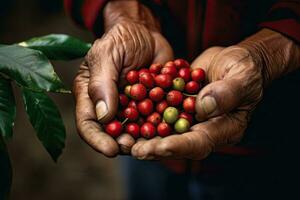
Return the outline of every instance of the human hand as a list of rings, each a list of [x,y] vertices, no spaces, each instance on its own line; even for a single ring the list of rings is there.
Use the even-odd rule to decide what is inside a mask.
[[[140,139],[132,148],[132,155],[139,159],[146,159],[146,160],[170,158],[175,159],[182,158],[195,159],[199,160],[204,158],[217,149],[223,146],[235,144],[240,141],[246,128],[251,113],[262,97],[264,87],[274,79],[282,75],[287,72],[299,67],[299,47],[290,40],[278,33],[268,30],[264,30],[235,46],[225,48],[221,47],[214,47],[209,49],[204,52],[192,63],[191,68],[202,67],[207,73],[207,84],[200,92],[197,96],[196,105],[196,117],[201,123],[192,126],[190,132],[179,135],[173,135],[163,138],[157,137],[150,140]]]
[[[126,134],[122,135],[116,140],[104,132],[102,126],[97,122],[105,123],[113,119],[118,109],[118,87],[124,83],[126,73],[135,68],[149,65],[152,63],[164,63],[173,58],[173,53],[171,48],[167,41],[159,32],[159,28],[156,21],[148,9],[140,4],[136,1],[112,1],[107,4],[104,11],[104,20],[106,29],[106,33],[99,39],[95,41],[84,62],[81,66],[79,72],[74,81],[74,92],[76,100],[76,122],[78,131],[81,137],[93,148],[97,151],[109,157],[115,156],[119,153],[129,153],[135,141],[130,135]]]

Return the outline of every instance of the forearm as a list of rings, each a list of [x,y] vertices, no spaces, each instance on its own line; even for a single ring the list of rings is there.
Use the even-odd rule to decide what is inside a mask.
[[[108,2],[104,9],[103,15],[104,19],[104,25],[105,31],[109,30],[111,27],[117,23],[129,21],[130,22],[138,23],[143,25],[152,31],[159,31],[160,27],[159,28],[159,23],[158,21],[147,7],[142,4],[137,0],[113,0],[109,2]]]
[[[296,69],[300,68],[300,49],[298,44],[281,34],[277,32],[268,29],[264,29],[246,39],[237,45],[247,49],[250,53],[256,63],[261,67],[264,79],[264,86],[267,86],[273,80],[282,76]]]

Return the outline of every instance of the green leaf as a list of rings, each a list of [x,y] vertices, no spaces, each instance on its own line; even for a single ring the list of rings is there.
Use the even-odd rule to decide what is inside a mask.
[[[84,57],[88,51],[91,47],[91,43],[86,43],[74,37],[62,34],[51,34],[45,36],[32,38],[32,39],[19,43],[19,45],[30,48],[38,50],[44,53],[48,58],[48,59],[61,60],[67,60]]]
[[[14,80],[20,85],[24,87],[29,88],[32,90],[39,91],[67,92],[63,84],[54,70],[51,64],[47,58],[39,51],[26,48],[15,45],[8,46],[0,46],[0,71],[9,77]]]
[[[30,122],[36,131],[39,139],[48,152],[51,156],[54,161],[57,161],[57,159],[62,152],[63,148],[64,148],[65,144],[66,131],[59,111],[53,101],[44,93],[34,92],[30,90],[23,88],[22,91],[23,99],[25,106],[26,111],[29,117]]]
[[[16,114],[16,108],[15,101],[11,84],[11,80],[6,79],[0,75],[0,135],[2,135],[3,139],[6,141],[12,137],[13,131],[14,122]]]
[[[3,200],[9,199],[9,195],[12,181],[12,172],[11,165],[8,153],[6,149],[5,143],[1,135],[0,136],[0,199]]]

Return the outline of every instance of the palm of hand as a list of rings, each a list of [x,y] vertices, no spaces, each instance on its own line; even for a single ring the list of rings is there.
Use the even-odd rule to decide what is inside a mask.
[[[262,97],[263,86],[262,69],[253,60],[248,51],[240,47],[234,46],[226,48],[215,47],[207,50],[198,57],[192,64],[191,68],[196,68],[200,66],[207,71],[208,83],[197,96],[196,108],[197,112],[196,118],[202,122],[191,127],[191,131],[180,135],[174,135],[164,138],[157,137],[150,140],[141,139],[134,144],[131,151],[132,155],[140,159],[154,159],[177,158],[202,159],[217,148],[224,145],[233,144],[240,140],[247,125],[250,114]]]
[[[172,50],[170,46],[163,36],[156,32],[150,31],[141,24],[128,22],[123,22],[114,26],[100,39],[96,41],[88,54],[77,75],[74,81],[74,93],[76,100],[76,122],[79,135],[93,148],[97,151],[109,157],[122,153],[122,148],[120,153],[119,145],[123,147],[123,151],[127,151],[134,143],[134,139],[127,134],[121,136],[118,142],[106,134],[98,122],[105,123],[112,119],[116,114],[118,107],[118,84],[123,84],[121,80],[125,80],[125,74],[130,70],[137,67],[146,66],[152,63],[157,62],[163,63],[173,58]],[[105,104],[101,103],[101,107],[99,102],[105,102]]]

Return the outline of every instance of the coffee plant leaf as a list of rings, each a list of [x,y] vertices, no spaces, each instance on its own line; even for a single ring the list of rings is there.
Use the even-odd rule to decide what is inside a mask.
[[[54,161],[56,161],[62,152],[65,145],[66,132],[64,124],[59,111],[54,102],[45,93],[41,92],[36,92],[23,88],[22,91],[23,100],[25,107],[27,113],[30,121],[36,132],[39,139]]]
[[[68,35],[60,34],[51,34],[44,36],[40,37],[36,37],[23,42],[19,43],[19,45],[33,49],[38,50],[44,53],[48,59],[55,60],[67,60],[79,58],[84,57],[90,48],[92,44],[84,42],[74,37]]]
[[[10,78],[15,81],[20,85],[26,88],[36,91],[46,91],[66,93],[71,93],[64,86],[62,82],[58,76],[55,72],[52,65],[47,58],[42,52],[35,50],[27,48],[22,47],[17,45],[5,45],[0,47],[0,72],[1,72]]]
[[[16,107],[15,100],[12,88],[11,81],[7,79],[0,75],[0,135],[2,136],[4,141],[8,141],[12,136],[13,134],[13,130],[14,122],[16,115]]]

